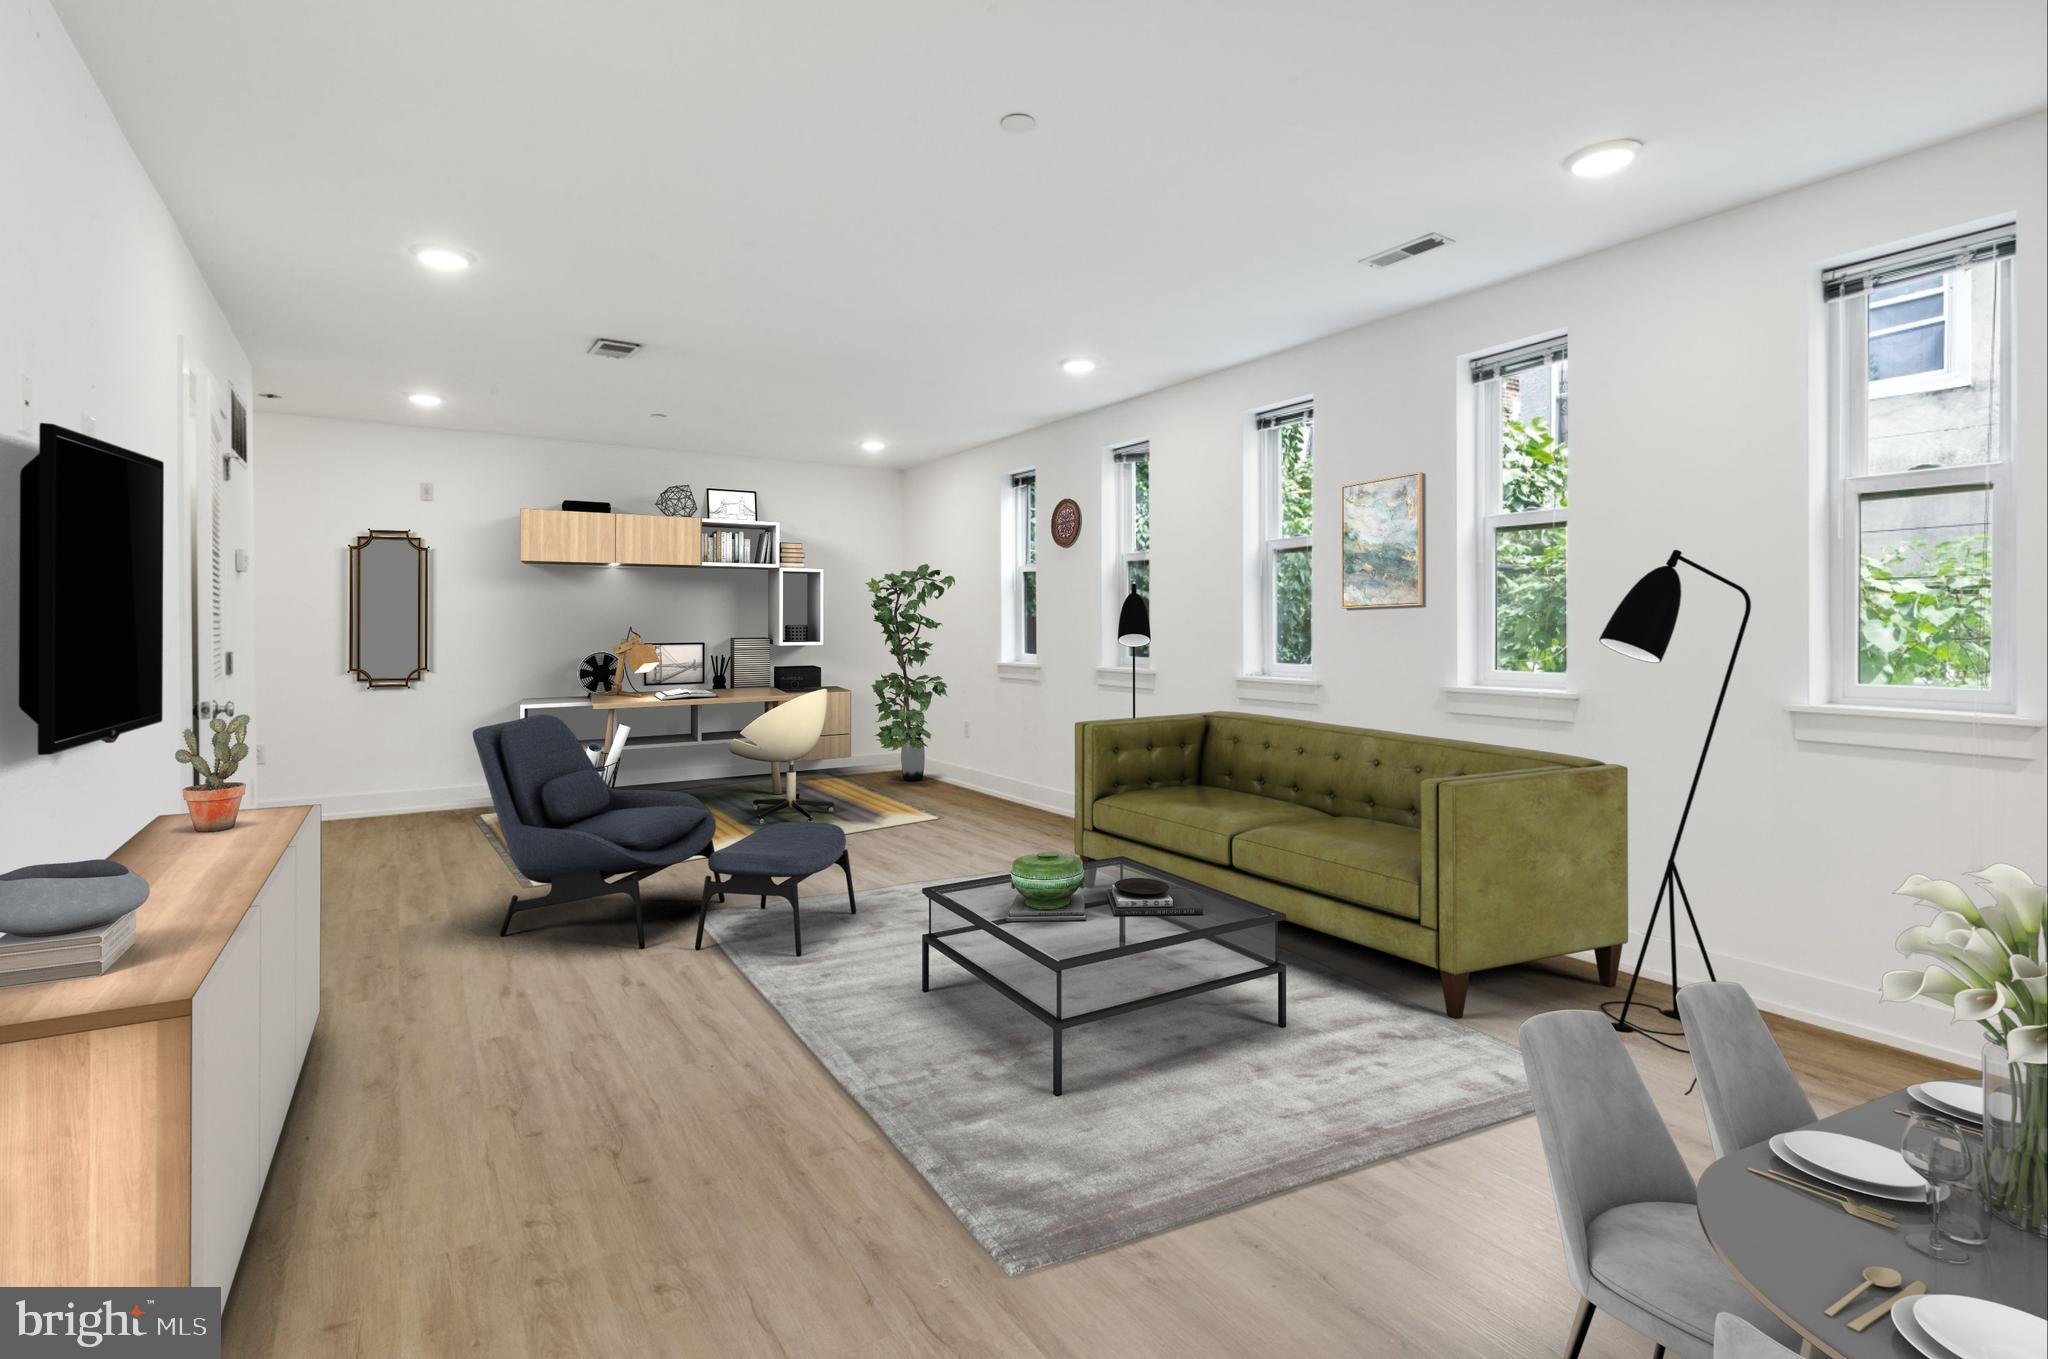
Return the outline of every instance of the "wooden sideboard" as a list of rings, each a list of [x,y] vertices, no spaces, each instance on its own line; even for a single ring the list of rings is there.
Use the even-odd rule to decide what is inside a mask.
[[[151,883],[129,949],[107,974],[0,989],[0,1162],[10,1179],[0,1222],[0,1278],[15,1286],[216,1285],[228,1294],[319,1012],[321,824],[317,807],[245,810],[227,833],[195,834],[184,815],[159,817],[112,855]]]

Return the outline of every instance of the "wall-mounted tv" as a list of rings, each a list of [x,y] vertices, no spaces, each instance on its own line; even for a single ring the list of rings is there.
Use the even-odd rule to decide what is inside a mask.
[[[46,754],[152,724],[162,720],[163,630],[163,467],[159,461],[89,436],[44,423],[38,452],[22,469],[20,705],[38,724],[38,750]]]

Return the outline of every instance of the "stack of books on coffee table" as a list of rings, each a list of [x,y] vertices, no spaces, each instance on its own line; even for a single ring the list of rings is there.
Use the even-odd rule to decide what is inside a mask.
[[[22,985],[73,977],[97,975],[108,970],[134,942],[136,912],[131,911],[108,925],[61,935],[38,936],[0,933],[0,986]]]
[[[1197,916],[1204,913],[1199,902],[1176,902],[1165,882],[1152,878],[1130,877],[1118,880],[1111,886],[1113,910],[1117,916]]]
[[[1029,906],[1021,895],[1016,896],[1001,919],[1005,923],[1046,923],[1060,921],[1078,921],[1087,919],[1086,906],[1083,893],[1077,892],[1063,907],[1056,909],[1040,909]]]

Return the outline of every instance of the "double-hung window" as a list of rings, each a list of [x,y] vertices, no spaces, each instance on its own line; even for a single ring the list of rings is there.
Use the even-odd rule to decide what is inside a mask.
[[[1114,597],[1108,616],[1112,632],[1110,645],[1118,662],[1128,663],[1133,652],[1141,661],[1149,657],[1149,644],[1128,650],[1118,646],[1114,634],[1117,611],[1128,592],[1135,591],[1150,605],[1150,584],[1151,510],[1148,441],[1115,447],[1111,452],[1117,507],[1117,559]]]
[[[1568,659],[1568,345],[1564,336],[1472,361],[1476,564],[1472,650],[1477,683],[1557,688],[1566,683]]]
[[[1008,568],[1005,659],[1016,662],[1035,662],[1037,654],[1036,509],[1036,470],[1015,472],[1010,477],[1004,538]]]
[[[1830,351],[1829,417],[1831,454],[1829,658],[1832,700],[1852,704],[2010,709],[2014,701],[2012,422],[2013,230],[2009,225],[1829,270],[1822,277]]]
[[[1260,652],[1256,669],[1266,675],[1306,678],[1312,674],[1313,524],[1313,403],[1304,402],[1261,412],[1255,418],[1259,526],[1256,545],[1260,624]]]

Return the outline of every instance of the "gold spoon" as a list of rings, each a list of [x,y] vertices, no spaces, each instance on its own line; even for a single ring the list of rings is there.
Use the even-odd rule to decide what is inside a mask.
[[[1880,1266],[1870,1266],[1862,1272],[1862,1282],[1826,1309],[1825,1315],[1829,1317],[1836,1316],[1871,1287],[1889,1290],[1899,1287],[1903,1280],[1901,1274],[1896,1269]]]

